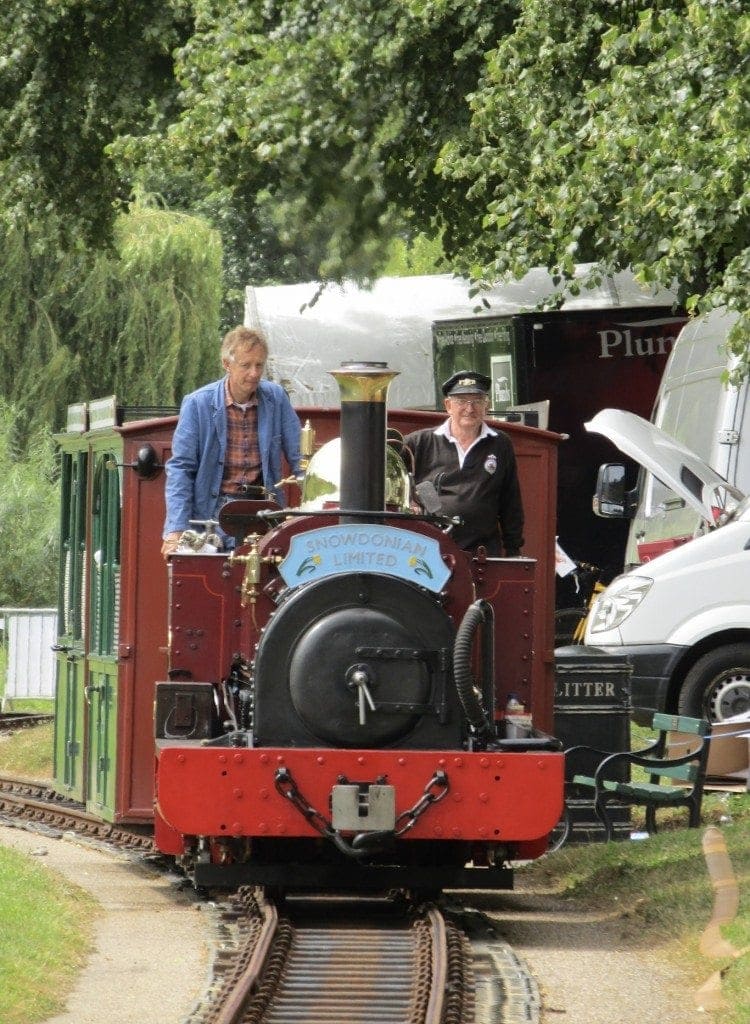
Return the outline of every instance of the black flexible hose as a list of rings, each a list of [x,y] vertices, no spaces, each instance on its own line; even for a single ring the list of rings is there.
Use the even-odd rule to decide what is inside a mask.
[[[472,647],[478,627],[489,620],[490,610],[486,601],[478,600],[469,606],[458,629],[454,643],[453,656],[454,679],[458,695],[469,723],[483,736],[494,735],[493,726],[476,691],[471,670]]]

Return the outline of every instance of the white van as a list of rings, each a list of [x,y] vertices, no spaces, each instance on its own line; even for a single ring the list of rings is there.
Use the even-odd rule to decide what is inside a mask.
[[[675,712],[720,721],[750,710],[750,500],[690,451],[644,420],[622,410],[603,410],[589,425],[606,435],[663,482],[682,509],[700,519],[710,531],[687,544],[681,544],[616,578],[596,601],[589,615],[584,642],[592,658],[626,656],[632,667],[632,699],[636,720],[644,721],[650,716],[641,709]],[[614,490],[601,486],[598,495],[599,503],[616,505],[623,500],[616,481]]]
[[[680,332],[668,359],[654,405],[653,423],[713,469],[730,484],[744,492],[750,492],[750,405],[747,385],[729,387],[725,380],[735,364],[725,349],[727,335],[737,316],[720,308],[688,323]],[[623,495],[622,502],[600,502],[596,514],[611,518],[632,518],[625,556],[625,567],[642,563],[703,533],[714,526],[717,512],[712,512],[709,519],[656,474],[653,466],[647,464],[641,472],[635,490]],[[618,478],[624,479],[624,468],[614,463],[601,467],[597,490]],[[613,437],[601,413],[585,425],[587,430],[605,435],[621,448],[623,436]],[[627,446],[621,450],[642,463],[636,441],[635,450]]]

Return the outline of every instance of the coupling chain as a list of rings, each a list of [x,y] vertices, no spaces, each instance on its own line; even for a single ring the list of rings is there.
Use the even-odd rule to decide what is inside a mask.
[[[275,772],[275,786],[280,795],[288,799],[316,831],[328,838],[333,838],[336,834],[330,821],[305,800],[292,777],[288,768],[282,767]]]
[[[280,795],[289,800],[314,829],[327,838],[336,840],[340,835],[327,818],[304,798],[288,768],[282,767],[275,772],[275,786]],[[449,788],[448,776],[444,770],[438,769],[425,786],[421,797],[411,808],[401,813],[396,819],[393,835],[398,837],[410,830],[431,805],[440,801],[447,795]]]
[[[403,812],[397,817],[395,825],[395,835],[399,836],[410,830],[430,805],[443,799],[448,794],[448,778],[446,772],[440,768],[433,776],[426,785],[420,798],[410,809]],[[401,821],[406,823],[400,826]]]

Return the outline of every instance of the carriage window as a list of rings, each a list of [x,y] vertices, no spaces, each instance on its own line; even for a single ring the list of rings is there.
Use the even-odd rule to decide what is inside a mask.
[[[61,539],[58,601],[59,633],[78,641],[82,638],[84,618],[85,536],[86,475],[87,457],[86,452],[63,453],[61,467],[61,486],[62,490],[60,535]]]
[[[91,531],[91,608],[90,649],[92,653],[105,654],[115,654],[118,641],[117,629],[119,620],[120,568],[120,479],[116,456],[110,452],[97,455],[94,473]]]

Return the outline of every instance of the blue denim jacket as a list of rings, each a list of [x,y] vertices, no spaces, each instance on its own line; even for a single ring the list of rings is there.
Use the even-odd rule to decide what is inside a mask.
[[[216,519],[220,505],[220,493],[227,439],[227,420],[224,396],[225,377],[186,395],[182,402],[178,422],[173,436],[172,453],[166,464],[166,517],[162,536],[187,529],[191,520]],[[276,383],[263,379],[258,384],[258,431],[264,485],[283,504],[282,494],[273,487],[282,477],[282,453],[286,458],[292,474],[300,472],[300,423],[283,388]]]

